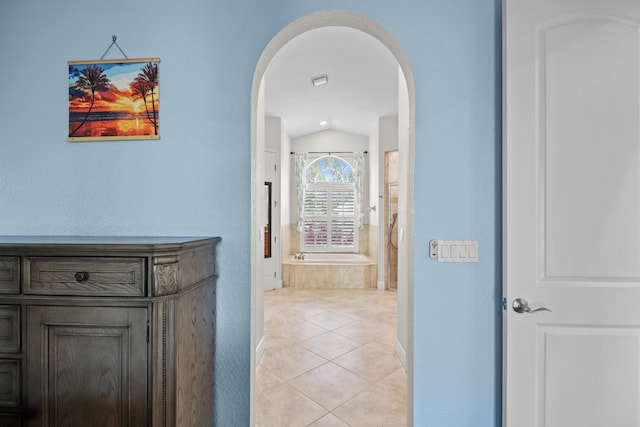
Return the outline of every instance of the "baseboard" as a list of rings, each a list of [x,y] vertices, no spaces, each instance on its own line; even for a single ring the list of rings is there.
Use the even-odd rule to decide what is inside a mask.
[[[256,347],[256,363],[257,365],[260,361],[264,353],[266,344],[265,341],[265,336],[263,336],[260,341]]]
[[[406,372],[407,368],[407,364],[406,351],[397,338],[396,337],[395,350],[396,354],[405,370]]]
[[[377,284],[377,289],[380,290],[385,290],[385,285],[384,281],[378,281]]]

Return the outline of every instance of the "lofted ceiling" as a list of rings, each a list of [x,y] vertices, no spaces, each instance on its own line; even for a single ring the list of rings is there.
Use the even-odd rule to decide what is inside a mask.
[[[333,129],[365,136],[370,134],[379,116],[398,115],[398,64],[395,58],[383,44],[366,33],[346,27],[324,27],[306,32],[293,39],[277,52],[265,72],[265,107],[267,116],[280,117],[290,137],[294,138],[328,129]],[[317,87],[312,86],[312,77],[328,75],[328,83]],[[327,125],[321,125],[320,121],[327,121]]]

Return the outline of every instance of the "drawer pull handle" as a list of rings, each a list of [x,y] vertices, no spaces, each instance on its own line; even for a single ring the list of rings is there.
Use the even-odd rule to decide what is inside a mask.
[[[89,278],[89,273],[87,272],[77,272],[76,274],[75,272],[75,277],[76,281],[80,282],[87,281]]]

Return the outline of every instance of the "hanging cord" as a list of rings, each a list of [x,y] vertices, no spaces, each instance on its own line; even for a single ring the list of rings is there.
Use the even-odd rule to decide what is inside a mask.
[[[117,43],[117,37],[116,35],[112,35],[112,42],[111,44],[100,58],[100,60],[104,59],[104,58],[109,51],[113,45],[115,45],[125,58],[128,59],[128,56],[125,54]]]

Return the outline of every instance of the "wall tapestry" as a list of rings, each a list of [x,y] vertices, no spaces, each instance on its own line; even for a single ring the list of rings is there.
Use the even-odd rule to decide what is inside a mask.
[[[158,58],[73,61],[68,61],[69,75],[69,112],[68,141],[128,140],[139,139],[159,139],[159,111]]]

